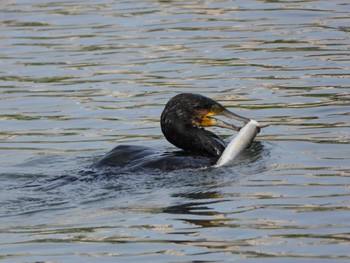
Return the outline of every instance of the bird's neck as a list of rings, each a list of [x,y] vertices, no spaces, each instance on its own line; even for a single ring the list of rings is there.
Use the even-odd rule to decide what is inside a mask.
[[[198,154],[210,156],[214,157],[219,158],[225,148],[225,145],[221,138],[209,131],[202,128],[191,126],[193,125],[181,125],[179,124],[174,127],[162,130],[167,140],[174,145],[186,151],[192,152]]]

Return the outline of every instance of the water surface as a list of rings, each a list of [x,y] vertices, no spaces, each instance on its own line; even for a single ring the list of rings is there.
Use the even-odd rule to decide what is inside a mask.
[[[185,1],[61,1],[5,0],[0,2],[0,179],[0,259],[9,262],[222,262],[346,262],[350,260],[350,177],[350,161],[349,20],[350,4],[347,0],[283,1],[235,1],[231,0]],[[171,172],[127,173],[111,176],[91,170],[88,165],[117,144],[140,144],[166,150],[175,149],[162,136],[159,126],[159,116],[166,102],[178,92],[194,92],[203,94],[219,101],[238,114],[272,124],[258,136],[259,150],[245,155],[236,164],[218,169],[186,170]],[[230,130],[213,129],[223,137],[231,135]]]

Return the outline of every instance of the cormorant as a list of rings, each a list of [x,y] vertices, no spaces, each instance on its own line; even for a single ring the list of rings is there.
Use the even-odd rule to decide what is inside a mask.
[[[156,168],[162,170],[171,170],[189,168],[197,168],[212,165],[218,160],[225,148],[225,142],[218,136],[212,132],[205,129],[204,127],[215,126],[232,129],[238,131],[240,128],[236,126],[222,121],[212,116],[220,115],[247,123],[250,119],[235,114],[228,110],[222,105],[214,100],[199,94],[185,93],[181,93],[169,100],[162,113],[160,121],[163,134],[168,141],[182,150],[173,152],[163,152],[149,147],[130,145],[121,145],[116,147],[109,152],[95,163],[93,167],[118,167],[118,169],[130,171],[145,169]]]

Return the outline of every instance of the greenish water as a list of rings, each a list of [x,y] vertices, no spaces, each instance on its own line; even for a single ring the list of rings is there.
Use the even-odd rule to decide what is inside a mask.
[[[350,2],[346,0],[321,1],[214,1],[60,1],[0,1],[0,259],[7,262],[292,262],[348,262],[350,258],[350,116],[350,74],[349,23]],[[191,170],[163,173],[123,174],[111,178],[89,174],[88,166],[97,158],[118,144],[144,145],[167,150],[175,149],[162,136],[159,126],[159,116],[166,102],[179,91],[200,93],[219,101],[238,114],[271,124],[257,137],[262,149],[259,153],[242,159],[234,165],[218,169]],[[214,129],[217,134],[229,136],[231,131]]]

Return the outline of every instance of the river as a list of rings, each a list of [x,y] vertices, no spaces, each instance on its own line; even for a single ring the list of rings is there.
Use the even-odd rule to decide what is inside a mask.
[[[2,0],[0,6],[0,260],[10,262],[269,262],[350,262],[350,92],[349,87],[350,73],[350,2],[346,0],[283,1],[255,0],[250,1],[234,0],[173,1],[169,0],[76,1],[58,0]],[[176,150],[163,137],[159,124],[159,117],[167,101],[180,92],[200,93],[217,100],[233,112],[269,124],[256,138],[259,149],[227,167],[167,172],[122,173],[109,176],[91,170],[90,165],[98,158],[118,144],[131,144],[148,146],[163,150]],[[232,135],[232,131],[215,127],[214,132],[224,137]]]

